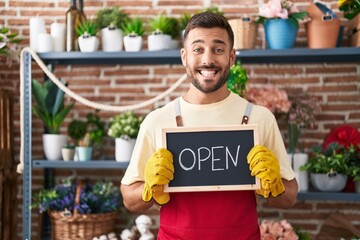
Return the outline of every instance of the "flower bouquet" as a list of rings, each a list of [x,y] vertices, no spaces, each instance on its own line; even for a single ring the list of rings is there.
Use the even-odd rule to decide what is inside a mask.
[[[114,231],[115,224],[115,220],[122,203],[120,191],[118,187],[114,186],[112,182],[100,181],[93,182],[89,181],[78,181],[70,178],[64,180],[63,183],[57,185],[51,189],[42,189],[39,193],[34,195],[33,199],[32,208],[38,208],[40,212],[48,212],[52,222],[52,239],[56,240],[87,239]]]
[[[261,240],[310,240],[310,235],[306,232],[302,232],[298,229],[294,229],[286,220],[277,221],[269,220],[263,220],[260,225]]]
[[[272,113],[276,114],[280,114],[287,113],[291,105],[290,100],[289,102],[288,97],[286,91],[277,89],[276,87],[270,86],[272,87],[260,88],[250,88],[246,91],[245,96],[245,97],[248,101],[253,103],[259,105],[263,106],[269,109]]]
[[[296,148],[298,144],[299,139],[301,135],[301,130],[308,127],[314,127],[316,119],[314,115],[320,111],[320,107],[318,103],[316,98],[307,94],[296,94],[290,97],[291,105],[289,110],[286,115],[286,119],[288,126],[288,131],[289,151],[291,154],[295,153]]]

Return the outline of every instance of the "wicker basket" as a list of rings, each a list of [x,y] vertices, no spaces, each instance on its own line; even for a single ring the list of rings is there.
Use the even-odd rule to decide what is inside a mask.
[[[102,213],[94,214],[78,214],[75,209],[73,214],[65,211],[63,212],[50,211],[49,215],[51,219],[52,235],[52,240],[91,240],[95,237],[113,232],[115,228],[115,221],[118,214],[117,212]],[[79,203],[81,189],[84,183],[80,182],[77,186],[76,193],[75,202]]]
[[[235,19],[229,20],[229,23],[234,33],[234,48],[237,49],[253,49],[255,45],[257,36],[258,26],[255,22],[248,18],[244,18],[242,19]]]

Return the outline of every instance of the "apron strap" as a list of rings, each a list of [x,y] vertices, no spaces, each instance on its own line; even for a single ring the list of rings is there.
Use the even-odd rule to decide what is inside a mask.
[[[176,123],[178,127],[182,127],[183,125],[182,117],[181,115],[180,104],[179,102],[180,98],[178,98],[180,97],[176,98],[174,104],[174,108],[176,116]]]
[[[249,116],[250,116],[252,111],[253,105],[252,103],[248,102],[247,106],[246,107],[245,111],[242,121],[241,125],[242,124],[248,124]]]

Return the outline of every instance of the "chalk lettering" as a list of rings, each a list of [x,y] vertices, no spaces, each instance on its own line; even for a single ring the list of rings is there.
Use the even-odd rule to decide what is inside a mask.
[[[179,155],[179,163],[183,170],[184,169],[186,171],[192,170],[194,167],[196,163],[196,157],[194,152],[189,148],[184,148],[186,149],[183,149]],[[192,166],[188,167],[185,166],[182,162],[182,154],[186,151],[190,151],[192,153],[193,157],[193,162]]]

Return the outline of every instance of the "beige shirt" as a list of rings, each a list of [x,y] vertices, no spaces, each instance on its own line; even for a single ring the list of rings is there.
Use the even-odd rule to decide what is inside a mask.
[[[160,108],[155,110],[148,114],[142,124],[129,165],[122,180],[122,184],[129,185],[138,181],[144,181],[144,171],[145,165],[150,156],[159,148],[164,147],[162,141],[162,128],[167,128],[176,127],[174,101],[173,101]],[[199,127],[219,125],[240,125],[248,102],[244,99],[235,94],[231,93],[226,99],[216,103],[203,105],[191,104],[180,98],[180,108],[184,126],[187,127]],[[291,167],[279,128],[273,114],[265,107],[254,105],[249,120],[248,124],[258,124],[259,144],[264,146],[271,150],[277,156],[280,166],[280,172],[282,179],[291,180],[295,178],[295,174]]]

